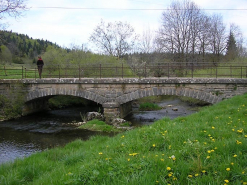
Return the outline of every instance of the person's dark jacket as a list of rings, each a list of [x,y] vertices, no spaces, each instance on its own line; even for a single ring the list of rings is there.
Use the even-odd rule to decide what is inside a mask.
[[[43,66],[44,64],[43,60],[41,59],[40,58],[37,62],[37,66]]]

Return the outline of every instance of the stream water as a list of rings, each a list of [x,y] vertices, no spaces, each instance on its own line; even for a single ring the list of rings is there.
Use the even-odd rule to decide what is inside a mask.
[[[63,146],[72,141],[79,139],[85,140],[94,135],[111,135],[107,133],[96,132],[78,129],[74,126],[68,125],[68,123],[77,122],[81,121],[80,113],[91,111],[93,111],[86,107],[75,108],[71,108],[59,110],[53,110],[23,117],[13,120],[0,122],[0,164],[11,161],[17,158],[22,158],[30,155],[36,152],[42,151],[59,146]],[[182,102],[178,99],[171,99],[157,103],[165,109],[157,111],[145,111],[141,112],[137,111],[137,108],[133,108],[133,114],[125,118],[127,120],[133,123],[133,126],[139,126],[151,124],[156,120],[160,119],[166,116],[172,119],[179,116],[185,116],[196,112],[196,109],[192,110],[190,106],[186,103]]]

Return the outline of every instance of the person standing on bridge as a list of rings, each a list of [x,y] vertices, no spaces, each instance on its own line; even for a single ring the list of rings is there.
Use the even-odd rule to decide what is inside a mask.
[[[41,57],[42,56],[38,56],[37,67],[38,67],[39,77],[41,78],[42,71],[44,63]]]

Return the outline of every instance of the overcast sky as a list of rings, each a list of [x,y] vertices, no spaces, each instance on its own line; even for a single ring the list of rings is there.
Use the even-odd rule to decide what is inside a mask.
[[[27,0],[27,5],[31,9],[26,12],[24,17],[22,17],[17,20],[9,18],[6,21],[10,24],[7,30],[11,30],[22,34],[26,34],[34,39],[42,39],[51,41],[63,47],[70,47],[71,44],[79,45],[88,43],[88,40],[95,27],[100,23],[101,19],[106,23],[111,22],[120,21],[128,23],[135,28],[136,33],[140,34],[148,28],[152,30],[158,29],[160,25],[160,21],[163,10],[156,10],[159,9],[166,8],[171,4],[172,0],[116,0],[112,1],[108,0],[33,0]],[[222,15],[225,23],[229,27],[230,23],[234,23],[239,26],[246,39],[247,37],[247,0],[193,0],[201,9],[222,9],[220,10],[204,10],[210,15],[213,13],[218,13]],[[43,7],[55,7],[78,8],[83,8],[80,9],[41,8]],[[223,9],[243,9],[241,10],[221,10]],[[151,9],[149,10],[132,10],[134,9]]]

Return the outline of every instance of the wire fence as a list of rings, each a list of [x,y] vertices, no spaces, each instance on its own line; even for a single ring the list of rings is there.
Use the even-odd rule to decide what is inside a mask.
[[[146,64],[132,65],[128,66],[124,63],[115,65],[109,64],[78,65],[48,65],[44,66],[41,78],[105,78],[137,78],[162,77],[171,78],[175,77],[196,78],[247,78],[247,64],[235,65],[237,64],[226,64],[222,63],[217,65],[212,63],[189,63],[185,64],[177,63],[158,63],[150,65]],[[0,69],[0,79],[35,79],[39,78],[39,75],[37,67],[23,67],[16,68],[8,66],[2,66]]]

